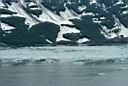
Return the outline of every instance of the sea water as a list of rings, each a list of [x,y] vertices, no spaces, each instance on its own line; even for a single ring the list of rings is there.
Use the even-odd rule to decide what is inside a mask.
[[[127,59],[128,55],[128,45],[121,45],[117,46],[62,46],[42,47],[31,47],[15,48],[17,49],[11,48],[1,48],[0,53],[0,60],[1,58],[0,65],[0,86],[128,86],[128,63]],[[27,59],[24,64],[20,64],[20,62],[25,61],[22,59]],[[13,62],[18,64],[14,65]],[[44,59],[46,60],[41,60],[39,59]]]

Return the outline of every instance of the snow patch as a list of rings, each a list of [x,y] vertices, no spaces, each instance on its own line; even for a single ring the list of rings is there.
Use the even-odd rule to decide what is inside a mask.
[[[27,5],[30,6],[37,5],[33,2],[31,2]]]
[[[83,43],[89,41],[90,41],[90,40],[86,38],[81,38],[83,39],[80,39],[76,42],[81,43]]]
[[[128,28],[127,28],[122,24],[121,23],[118,18],[117,18],[114,16],[116,23],[116,28],[119,28],[120,29],[119,36],[122,35],[125,37],[128,37]]]
[[[72,19],[76,18],[81,19],[78,17],[78,13],[77,15],[73,10],[69,10],[66,6],[65,8],[67,9],[63,12],[63,11],[60,12],[60,16],[64,18],[65,19]]]
[[[2,0],[0,0],[0,8],[4,7],[5,6],[2,2]]]
[[[4,23],[1,23],[1,26],[2,30],[8,30],[15,29],[15,27],[9,25]]]
[[[97,2],[97,0],[90,0],[90,4],[98,3]]]
[[[12,11],[17,12],[18,15],[22,15],[25,19],[26,18],[25,24],[29,24],[30,26],[29,27],[33,26],[34,25],[39,23],[40,22],[36,20],[29,15],[23,8],[21,4],[17,3],[12,3],[12,5],[10,7],[8,4],[9,9],[14,10]]]
[[[5,14],[1,14],[0,17],[11,17],[13,15]]]
[[[84,16],[88,15],[95,16],[95,14],[91,12],[84,12],[83,11],[82,16]]]
[[[122,4],[123,4],[125,3],[121,0],[118,1],[118,2],[114,4],[114,6]]]
[[[80,11],[84,11],[87,7],[84,5],[80,6],[78,6],[78,10]]]
[[[101,21],[97,18],[92,18],[93,22],[96,23],[101,23]]]
[[[115,23],[114,28],[110,29],[112,30],[108,29],[106,26],[101,26],[103,31],[100,32],[105,36],[105,37],[109,39],[122,36],[124,37],[128,37],[128,28],[127,28],[122,24],[121,23],[118,18],[115,17],[117,16],[113,16],[115,19]],[[119,32],[114,33],[114,30],[119,30]]]
[[[70,28],[65,26],[61,26],[60,28],[60,32],[58,34],[57,40],[55,41],[62,41],[60,40],[70,41],[62,36],[64,35],[62,34],[71,33],[80,33],[80,31],[75,28]]]
[[[102,27],[101,34],[102,34],[108,39],[115,38],[117,35],[110,30],[105,26],[100,26]]]
[[[39,17],[39,20],[44,21],[49,21],[53,22],[57,24],[68,24],[73,25],[73,23],[68,20],[61,17],[51,11],[42,5],[41,3],[37,2],[37,4],[40,8],[41,10],[42,8],[42,13]]]

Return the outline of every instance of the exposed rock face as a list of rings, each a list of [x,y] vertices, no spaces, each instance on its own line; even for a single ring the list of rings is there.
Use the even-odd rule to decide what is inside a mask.
[[[67,44],[71,44],[84,43],[88,41],[97,42],[101,42],[105,40],[110,40],[110,39],[114,40],[119,38],[120,41],[121,37],[123,39],[128,37],[128,1],[126,0],[2,0],[0,3],[0,41],[3,43],[11,45],[20,46],[26,46],[37,45],[62,43]]]

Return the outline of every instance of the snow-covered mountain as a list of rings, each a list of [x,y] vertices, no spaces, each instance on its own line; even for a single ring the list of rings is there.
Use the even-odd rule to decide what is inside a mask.
[[[127,42],[128,32],[128,1],[126,0],[2,0],[0,4],[0,42],[3,43],[11,45],[22,46],[40,45],[47,44],[77,44],[81,43],[98,42],[106,42],[104,43],[111,41],[117,42],[123,39],[123,42]]]

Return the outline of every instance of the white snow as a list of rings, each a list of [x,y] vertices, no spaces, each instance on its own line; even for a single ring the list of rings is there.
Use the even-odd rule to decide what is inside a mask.
[[[80,6],[78,6],[78,10],[80,11],[84,11],[87,7],[84,5]]]
[[[39,10],[41,9],[34,7],[36,8],[29,8],[32,10]]]
[[[125,6],[119,8],[128,8],[128,7],[127,3]]]
[[[102,18],[102,20],[107,18],[103,17],[100,17],[101,20]]]
[[[23,9],[21,4],[17,3],[12,3],[12,5],[10,7],[8,4],[9,9],[14,10],[12,11],[17,12],[18,15],[22,15],[25,19],[26,18],[25,24],[29,24],[30,26],[29,27],[33,26],[34,25],[39,23],[39,21],[38,21],[33,18]]]
[[[118,1],[118,2],[113,5],[115,6],[120,4],[124,4],[125,3],[121,0]]]
[[[27,5],[30,6],[37,5],[33,2],[31,2]]]
[[[88,15],[95,16],[95,14],[91,12],[84,12],[83,11],[82,16],[84,16]]]
[[[39,18],[40,21],[49,21],[53,22],[57,24],[68,24],[73,25],[73,23],[66,19],[65,19],[54,13],[42,5],[41,3],[37,2],[37,4],[40,8],[41,10],[42,8],[42,13]]]
[[[67,7],[65,12],[60,12],[60,14],[61,16],[58,15],[52,12],[48,9],[46,8],[38,2],[39,3],[37,3],[40,8],[41,10],[42,8],[42,14],[38,17],[40,18],[35,17],[37,16],[34,17],[40,20],[41,21],[46,22],[46,21],[55,23],[55,24],[59,25],[64,24],[72,25],[74,24],[67,19],[74,18],[79,18],[75,15],[76,14],[72,12],[74,11],[70,11]],[[58,36],[56,40],[57,41],[62,41],[60,40],[70,41],[67,39],[63,38],[63,34],[67,33],[71,33],[74,32],[74,33],[78,32],[76,33],[81,32],[75,28],[71,28],[64,26],[60,26],[60,33],[59,31]]]
[[[2,30],[8,30],[15,29],[15,27],[9,25],[4,23],[0,23],[1,25]]]
[[[36,5],[39,7],[31,8],[31,10],[40,10],[38,9],[42,10],[42,14],[38,17],[32,14],[28,14],[23,8],[24,7],[26,7],[26,2],[25,4],[24,0],[20,0],[22,1],[19,1],[19,3],[13,3],[10,5],[6,5],[8,6],[8,10],[18,13],[16,14],[11,15],[5,14],[0,16],[2,17],[6,17],[17,16],[21,17],[26,18],[25,24],[31,25],[30,26],[30,27],[36,24],[40,23],[40,21],[44,22],[48,21],[46,22],[54,22],[52,23],[56,24],[60,26],[60,31],[57,38],[57,41],[64,40],[69,40],[64,38],[63,39],[63,34],[68,33],[80,33],[80,31],[78,29],[64,26],[61,26],[61,24],[74,25],[71,21],[68,20],[70,19],[75,19],[73,18],[80,19],[81,19],[81,15],[82,16],[88,15],[95,16],[95,14],[91,12],[84,12],[81,14],[79,14],[75,13],[75,12],[64,5],[66,9],[65,11],[61,11],[60,14],[61,15],[58,15],[47,8],[40,3],[42,1],[40,0],[36,0],[36,2],[33,2],[27,3],[29,7],[30,6]],[[114,30],[120,28],[121,30],[119,34],[117,34],[113,33],[110,29],[105,26],[102,26],[103,31],[100,32],[105,35],[106,38],[113,38],[118,36],[116,35],[124,35],[124,37],[128,37],[128,29],[122,24],[121,23],[117,18],[115,18],[116,22],[115,27],[111,30]],[[14,29],[15,28],[6,24],[2,24],[2,28],[10,29]],[[80,6],[78,6],[78,8],[81,12],[82,11],[86,9],[86,6],[84,5]],[[97,18],[93,18],[93,22],[101,24],[100,23],[102,22]],[[78,40],[78,43],[85,42],[83,41],[88,41],[87,37],[82,39]],[[90,0],[90,4],[97,3],[97,0]],[[120,1],[115,4],[115,5],[122,4],[123,4],[122,0],[118,0]],[[121,13],[124,15],[128,13],[128,10],[126,10]],[[106,10],[106,8],[104,4],[102,4],[104,10]],[[101,20],[106,18],[104,17],[100,17]],[[71,0],[69,0],[68,3],[74,3],[69,1]],[[122,8],[124,8],[128,7],[127,5]],[[0,6],[2,6],[2,3],[0,3]],[[48,40],[47,40],[47,41],[51,42]]]
[[[106,5],[104,4],[102,4],[103,10],[106,11],[107,9],[106,10]]]
[[[128,10],[124,11],[122,13],[123,15],[128,14]]]
[[[46,39],[47,42],[51,43],[53,42],[48,39]]]
[[[5,6],[2,2],[2,0],[0,0],[0,8],[4,7]]]
[[[115,26],[114,24],[115,27],[110,30],[111,29],[109,29],[105,26],[101,26],[103,30],[103,31],[100,32],[105,36],[105,37],[109,39],[112,38],[118,37],[122,35],[125,37],[128,37],[128,28],[127,28],[122,24],[121,23],[118,18],[117,19],[115,15],[112,16],[115,18]],[[117,29],[121,30],[117,33],[115,33],[112,31]]]
[[[114,38],[117,37],[117,34],[114,33],[105,26],[100,26],[102,27],[101,34],[102,34],[108,39]]]
[[[93,22],[96,23],[101,23],[101,21],[97,18],[92,18]]]
[[[90,0],[90,4],[98,3],[97,2],[97,0]]]
[[[62,11],[60,12],[60,16],[64,18],[65,19],[74,19],[75,18],[79,19],[81,18],[77,15],[79,14],[77,14],[72,10],[71,10],[66,7],[65,6],[66,10],[64,12]]]
[[[83,43],[89,41],[90,41],[90,40],[86,38],[81,38],[83,39],[80,39],[76,42],[81,43]]]
[[[61,26],[60,28],[60,32],[58,34],[57,40],[55,41],[59,41],[63,40],[67,41],[69,39],[65,39],[63,36],[63,34],[70,33],[80,33],[80,31],[75,28],[70,28],[65,26]]]
[[[0,17],[11,17],[13,15],[5,14],[1,14]]]
[[[128,28],[127,28],[122,24],[121,23],[119,20],[119,19],[114,16],[116,21],[116,24],[115,24],[117,28],[120,28],[121,30],[119,34],[119,35],[123,35],[124,37],[128,37]]]

